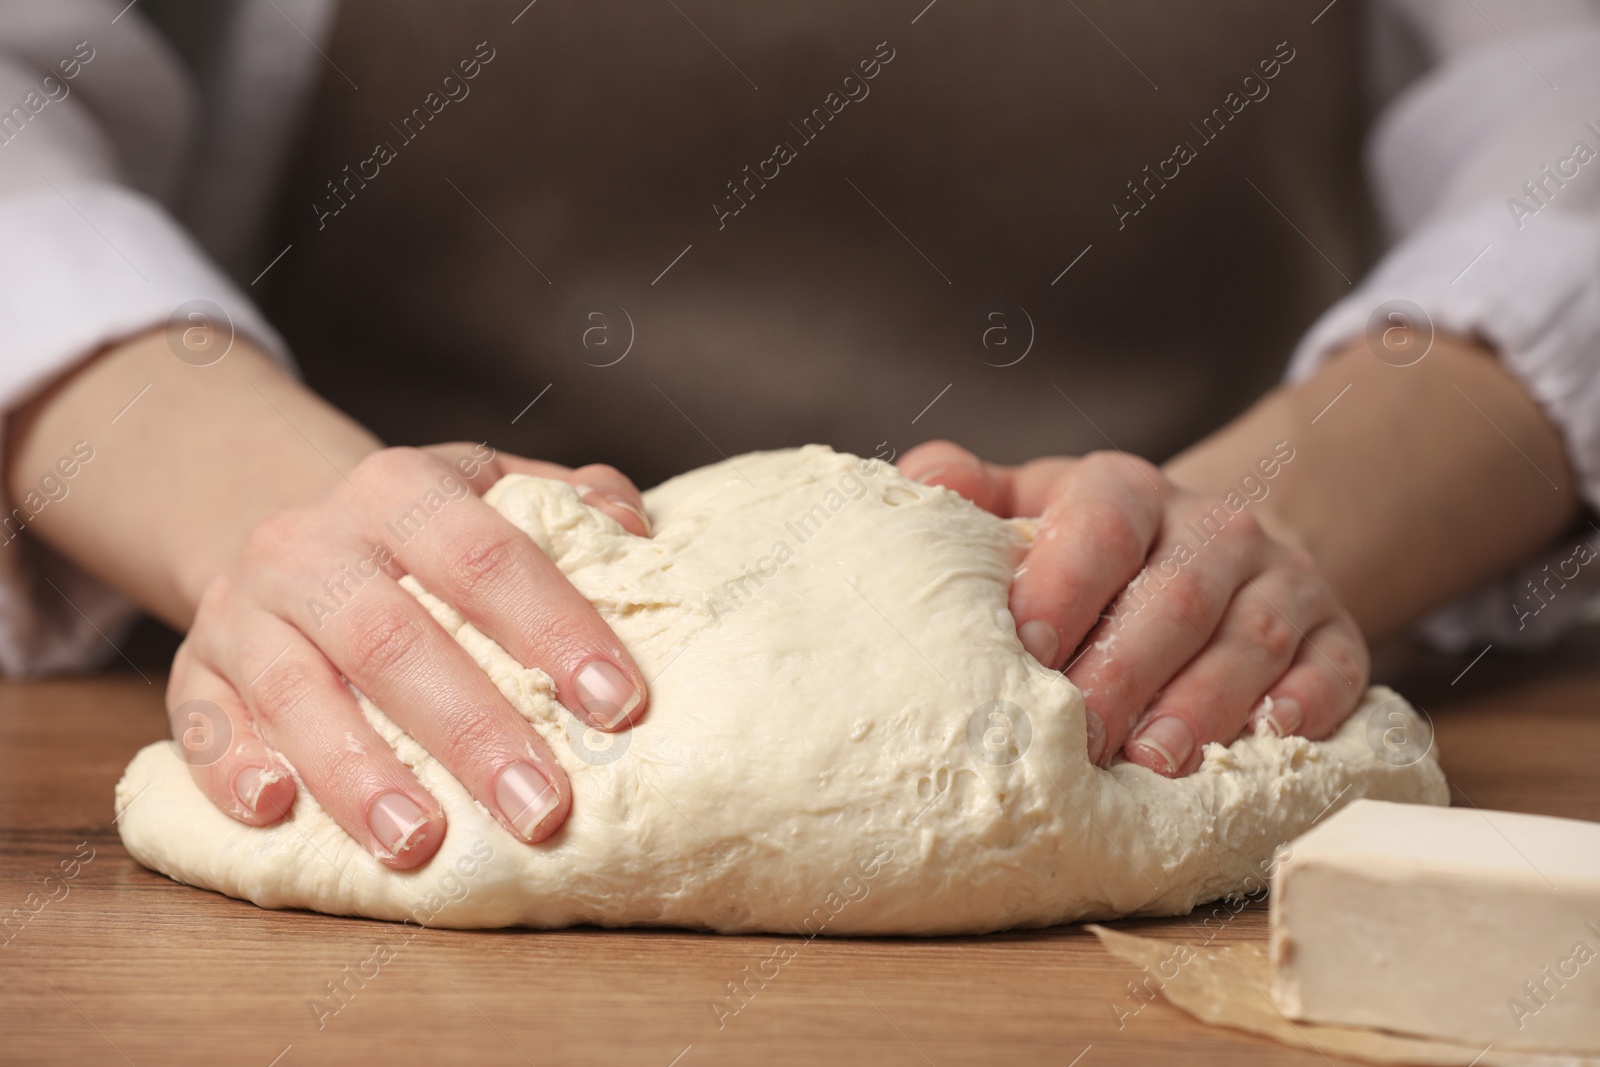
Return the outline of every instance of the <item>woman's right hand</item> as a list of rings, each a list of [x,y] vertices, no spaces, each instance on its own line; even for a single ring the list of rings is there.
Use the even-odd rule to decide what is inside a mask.
[[[318,499],[274,514],[256,526],[235,564],[209,584],[174,663],[166,697],[175,737],[186,743],[195,730],[214,740],[189,760],[195,781],[218,808],[246,825],[263,826],[280,821],[294,804],[297,786],[280,753],[323,807],[351,836],[392,869],[410,869],[430,860],[447,831],[444,811],[365,719],[346,681],[375,702],[396,724],[431,752],[508,831],[529,844],[546,838],[564,822],[571,804],[570,784],[546,744],[471,658],[397,581],[409,573],[524,664],[541,668],[554,680],[558,698],[574,714],[601,731],[628,728],[643,713],[648,695],[643,674],[593,607],[538,548],[478,495],[506,473],[522,473],[566,481],[637,536],[649,536],[639,493],[627,478],[608,466],[572,469],[495,453],[484,445],[456,444],[421,449],[392,448],[372,453]]]

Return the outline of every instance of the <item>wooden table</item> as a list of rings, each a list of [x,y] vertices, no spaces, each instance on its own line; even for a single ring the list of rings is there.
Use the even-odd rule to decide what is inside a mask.
[[[93,853],[70,881],[49,883],[53,899],[23,924],[13,920],[0,953],[0,1062],[98,1064],[227,1063],[257,1067],[318,1063],[631,1064],[654,1067],[712,1064],[1039,1064],[1186,1063],[1324,1063],[1322,1057],[1198,1024],[1161,1001],[1133,1010],[1125,985],[1135,974],[1078,927],[989,937],[798,942],[796,960],[720,1029],[709,1005],[744,966],[769,956],[781,938],[583,930],[559,933],[423,931],[320,1026],[309,1002],[344,970],[372,957],[376,943],[399,946],[406,934],[391,924],[271,911],[176,884],[139,867],[122,849],[112,823],[112,786],[136,748],[165,734],[159,674],[0,686],[0,908],[7,912],[46,890],[46,876]],[[1589,636],[1556,655],[1520,661],[1487,657],[1451,687],[1467,658],[1412,668],[1404,690],[1431,713],[1457,803],[1599,820],[1600,641]],[[1264,940],[1266,911],[1256,905],[1229,921],[1218,942]],[[1183,919],[1118,924],[1135,932],[1196,941]]]

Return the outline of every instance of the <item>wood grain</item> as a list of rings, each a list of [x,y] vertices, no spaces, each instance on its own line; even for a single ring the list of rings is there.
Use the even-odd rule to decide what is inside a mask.
[[[160,678],[128,675],[0,687],[0,914],[26,914],[50,893],[57,897],[0,933],[0,1059],[6,1063],[295,1065],[332,1062],[699,1065],[706,1064],[1073,1064],[1089,1067],[1177,1060],[1197,1064],[1323,1063],[1323,1058],[1199,1024],[1161,1002],[1142,1004],[1127,993],[1135,970],[1109,956],[1078,927],[979,938],[830,940],[582,930],[556,933],[424,931],[413,938],[392,924],[266,910],[171,882],[138,866],[122,850],[112,823],[111,788],[136,748],[165,734]],[[1466,659],[1434,664],[1408,689],[1431,714],[1456,803],[1600,820],[1594,758],[1600,747],[1600,670],[1588,655],[1521,662],[1487,660],[1450,686]],[[718,1022],[709,1004],[782,943],[795,955],[738,1013]],[[394,955],[321,1024],[309,1003],[381,943]],[[1212,926],[1220,943],[1265,939],[1265,909],[1254,905]],[[1120,923],[1122,929],[1196,943],[1199,917]],[[72,879],[58,880],[62,864],[94,850]]]

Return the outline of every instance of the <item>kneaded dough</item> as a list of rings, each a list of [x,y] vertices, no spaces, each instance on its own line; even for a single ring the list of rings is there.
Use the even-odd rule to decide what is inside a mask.
[[[524,666],[409,578],[402,579],[548,741],[574,784],[572,812],[562,831],[536,847],[517,842],[426,752],[363,698],[363,711],[445,809],[450,827],[438,855],[420,871],[394,873],[345,835],[303,786],[288,821],[263,830],[238,824],[206,801],[171,742],[154,743],[137,754],[116,789],[121,837],[135,859],[178,880],[260,904],[452,927],[646,925],[809,934],[965,934],[1091,918],[1184,913],[1201,901],[1257,890],[1268,878],[1274,849],[1338,806],[1360,797],[1443,805],[1447,789],[1431,748],[1397,756],[1391,740],[1426,730],[1403,699],[1374,687],[1342,730],[1324,743],[1260,735],[1206,748],[1199,770],[1176,781],[1124,761],[1102,771],[1087,761],[1082,695],[1062,674],[1043,668],[1022,649],[1007,604],[1013,570],[1034,533],[1028,520],[999,520],[946,489],[912,483],[889,464],[811,447],[745,455],[676,477],[644,495],[655,536],[639,539],[581,501],[570,485],[518,475],[502,479],[485,498],[533,539],[597,607],[652,682],[650,710],[631,732],[610,737],[587,729],[557,703],[549,676]]]

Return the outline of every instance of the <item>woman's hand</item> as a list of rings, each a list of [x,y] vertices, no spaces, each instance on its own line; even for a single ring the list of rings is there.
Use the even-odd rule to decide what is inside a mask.
[[[1062,668],[1085,695],[1090,757],[1103,767],[1116,753],[1169,777],[1183,776],[1199,765],[1203,744],[1232,741],[1249,727],[1319,739],[1328,735],[1352,712],[1368,683],[1369,655],[1362,634],[1305,551],[1269,538],[1247,502],[1239,510],[1177,487],[1153,464],[1120,452],[1093,453],[1080,459],[1044,458],[1014,468],[988,464],[950,442],[929,442],[907,453],[898,464],[912,478],[950,488],[997,515],[1039,517],[1038,533],[1012,584],[1011,607],[1023,646],[1048,668]]]
[[[230,741],[220,759],[191,761],[195,781],[218,808],[247,825],[269,825],[286,816],[297,788],[277,754],[287,757],[318,801],[349,834],[391,868],[414,868],[432,857],[447,830],[442,809],[367,722],[345,682],[359,690],[444,764],[507,830],[526,842],[537,842],[557,830],[571,807],[570,784],[545,743],[478,666],[396,580],[409,573],[522,662],[548,672],[565,707],[600,730],[625,729],[643,712],[647,690],[642,673],[591,605],[536,546],[478,496],[506,472],[564,480],[636,535],[649,536],[638,490],[616,470],[598,465],[576,470],[493,453],[487,446],[447,445],[421,450],[394,447],[370,454],[329,490],[307,504],[278,512],[256,526],[236,563],[208,586],[173,668],[166,697],[176,737],[200,726]]]
[[[349,834],[394,869],[414,868],[430,859],[447,830],[440,807],[368,724],[349,689],[354,685],[443,763],[506,828],[529,843],[555,832],[570,808],[570,785],[539,736],[397,579],[409,573],[519,660],[548,672],[565,707],[600,729],[622,729],[643,713],[647,696],[641,672],[591,606],[532,542],[477,496],[507,472],[565,480],[633,533],[648,536],[639,493],[611,467],[566,468],[496,454],[485,445],[385,449],[374,436],[292,378],[246,337],[211,323],[205,333],[221,350],[208,363],[164,329],[149,330],[93,354],[7,415],[6,481],[13,496],[96,426],[95,461],[75,478],[70,506],[54,505],[28,524],[30,533],[188,635],[174,662],[166,696],[172,725],[200,787],[221,810],[250,826],[276,823],[294,804],[297,785],[277,753],[293,762],[301,781]]]

